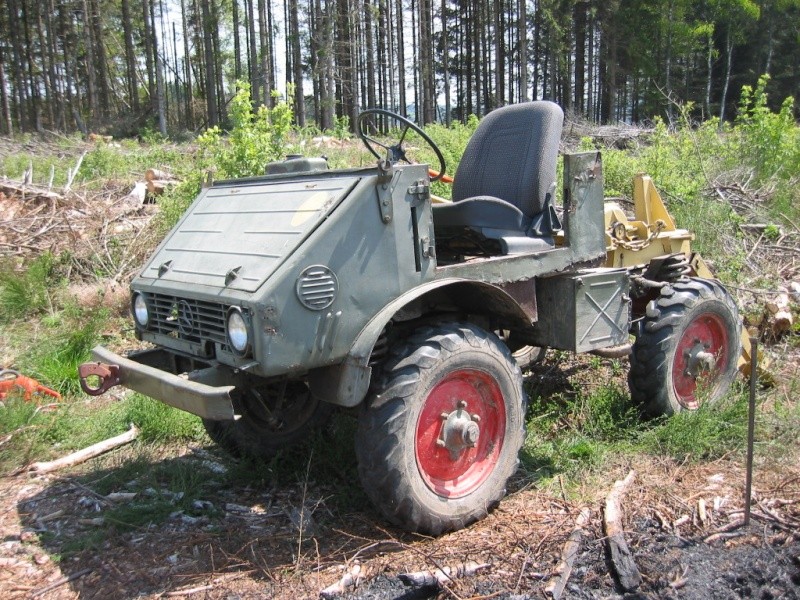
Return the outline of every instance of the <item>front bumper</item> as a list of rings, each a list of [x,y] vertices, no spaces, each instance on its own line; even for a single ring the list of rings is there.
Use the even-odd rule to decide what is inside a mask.
[[[230,394],[235,387],[230,385],[218,386],[209,385],[192,380],[192,374],[188,380],[180,376],[141,362],[120,356],[101,346],[97,346],[92,351],[92,356],[96,363],[86,363],[80,367],[82,387],[90,394],[98,395],[114,385],[122,385],[174,407],[210,420],[232,420],[236,418]],[[113,372],[114,381],[107,382],[101,381],[101,385],[95,388],[87,384],[85,373],[96,373],[98,368]]]

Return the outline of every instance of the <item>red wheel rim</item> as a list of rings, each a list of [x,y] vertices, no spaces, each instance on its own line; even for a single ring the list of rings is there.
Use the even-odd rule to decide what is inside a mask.
[[[437,495],[448,498],[457,498],[465,496],[477,489],[492,474],[501,452],[505,434],[506,414],[503,396],[497,381],[490,375],[481,371],[464,369],[450,373],[435,385],[428,395],[417,422],[415,441],[415,451],[418,468],[427,486]],[[459,409],[459,403],[467,404],[458,414],[464,414],[464,422],[476,423],[479,429],[479,436],[474,446],[461,448],[454,454],[452,447],[442,447],[442,439],[445,416],[455,414]]]
[[[731,357],[729,350],[729,334],[723,319],[715,313],[706,312],[699,315],[692,320],[681,336],[674,358],[672,374],[673,387],[679,402],[685,408],[692,410],[699,407],[701,400],[697,394],[699,380],[705,387],[705,392],[713,396],[716,383],[722,373],[726,372]]]

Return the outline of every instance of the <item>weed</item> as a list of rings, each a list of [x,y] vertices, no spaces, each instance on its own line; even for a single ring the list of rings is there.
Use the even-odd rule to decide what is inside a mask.
[[[20,273],[13,270],[8,265],[0,270],[0,320],[6,321],[15,318],[35,315],[47,310],[53,310],[53,300],[54,292],[62,285],[57,276],[55,257],[49,253],[44,253],[32,261],[24,272]]]
[[[88,311],[72,305],[64,310],[62,318],[53,329],[43,332],[19,359],[20,369],[63,394],[77,394],[80,388],[77,373],[78,366],[89,358],[91,348],[97,343],[100,331],[108,316],[106,310]]]
[[[140,441],[155,443],[163,443],[167,441],[197,441],[205,439],[204,429],[199,418],[189,413],[171,407],[140,394],[132,394],[119,409],[121,414],[117,417],[124,423],[133,423],[140,429]]]
[[[715,403],[703,403],[696,411],[683,411],[658,423],[641,435],[640,444],[643,449],[649,452],[673,457],[678,460],[690,458],[695,460],[719,458],[733,450],[741,449],[745,440],[747,407],[746,394],[739,393],[730,395]]]

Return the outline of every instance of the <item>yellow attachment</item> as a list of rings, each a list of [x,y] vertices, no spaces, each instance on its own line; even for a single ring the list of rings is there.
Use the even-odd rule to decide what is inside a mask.
[[[695,236],[685,229],[677,229],[673,218],[667,211],[662,199],[650,177],[646,175],[636,175],[633,186],[634,220],[629,220],[621,206],[614,202],[606,202],[604,211],[607,255],[606,267],[627,267],[645,264],[656,257],[680,252],[689,255],[691,241]]]

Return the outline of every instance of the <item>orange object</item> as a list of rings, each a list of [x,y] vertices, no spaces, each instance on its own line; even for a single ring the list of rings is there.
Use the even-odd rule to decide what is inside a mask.
[[[452,184],[454,180],[453,177],[449,176],[450,175],[443,174],[440,180],[442,182],[448,184]],[[435,177],[439,175],[439,172],[436,171],[432,169],[429,169],[429,176],[431,177]]]
[[[0,373],[0,400],[5,399],[9,393],[15,390],[22,390],[24,401],[31,401],[34,395],[44,395],[52,397],[58,400],[62,398],[60,393],[42,385],[37,381],[12,370],[2,370]]]

